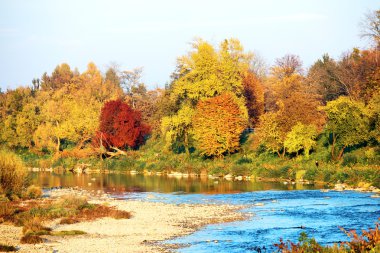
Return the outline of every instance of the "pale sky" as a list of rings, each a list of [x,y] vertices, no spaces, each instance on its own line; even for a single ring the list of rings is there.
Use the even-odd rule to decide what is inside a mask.
[[[380,1],[370,0],[235,0],[231,1],[217,0],[153,0],[149,1],[113,0],[0,0],[0,88],[4,90],[22,85],[30,85],[33,78],[41,77],[44,72],[51,73],[59,63],[68,63],[73,69],[77,67],[81,72],[85,70],[88,62],[93,61],[103,72],[112,61],[118,63],[123,70],[144,67],[143,80],[149,88],[162,87],[170,79],[170,75],[175,69],[176,58],[187,53],[190,49],[190,43],[196,36],[217,45],[225,38],[236,38],[240,40],[246,51],[258,52],[269,66],[278,58],[290,53],[300,55],[305,67],[309,66],[326,52],[335,58],[354,47],[365,48],[369,45],[368,41],[360,39],[360,22],[366,13],[380,8]]]

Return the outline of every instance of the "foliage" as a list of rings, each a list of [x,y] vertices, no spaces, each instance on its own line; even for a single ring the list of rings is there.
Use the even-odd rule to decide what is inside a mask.
[[[351,240],[346,242],[344,242],[339,245],[335,244],[331,246],[323,246],[317,242],[314,238],[309,238],[305,232],[301,232],[298,243],[294,243],[289,241],[285,243],[281,238],[280,243],[274,245],[282,252],[287,253],[312,253],[316,252],[325,253],[337,253],[360,252],[378,252],[380,249],[380,234],[379,223],[376,223],[375,228],[362,231],[362,235],[358,235],[358,233],[354,230],[348,232],[342,229]]]
[[[100,144],[101,145],[107,148],[113,147],[122,148],[130,147],[131,148],[136,148],[144,142],[144,138],[149,132],[149,127],[142,122],[140,112],[134,110],[120,100],[106,102],[102,109],[100,119],[99,131],[97,134]]]
[[[246,106],[248,111],[249,119],[250,126],[255,126],[258,122],[259,117],[264,113],[264,88],[260,80],[259,80],[252,72],[248,71],[243,74],[243,81],[242,79],[244,90],[244,95],[246,99]]]
[[[189,106],[184,105],[177,113],[176,115],[166,117],[162,118],[162,123],[161,130],[165,139],[167,149],[173,149],[177,143],[183,143],[183,145],[187,154],[190,153],[189,149],[191,145],[190,140],[191,142],[192,128],[192,117],[194,113],[194,109]]]
[[[312,147],[316,145],[315,139],[317,136],[317,130],[315,126],[313,125],[304,125],[301,123],[297,123],[287,135],[285,140],[284,143],[284,147],[286,148],[288,152],[293,153],[297,153],[297,155],[299,151],[303,149],[305,154],[306,158],[309,158],[309,151],[310,151]]]
[[[279,122],[277,118],[278,113],[269,112],[264,114],[260,117],[259,124],[257,128],[257,136],[259,140],[266,148],[272,152],[277,153],[280,157],[280,152],[283,147],[284,137],[281,132],[280,130],[280,126]]]
[[[8,196],[11,196],[13,194],[20,194],[26,184],[27,171],[22,162],[20,158],[15,154],[9,151],[1,149],[0,152],[0,193],[4,193]]]
[[[216,97],[203,100],[201,100],[196,107],[196,111],[193,117],[194,137],[196,141],[196,146],[201,153],[200,155],[221,157],[222,155],[232,153],[238,150],[240,146],[240,136],[247,125],[247,121],[235,100],[232,94],[226,93]]]
[[[241,96],[243,91],[242,76],[241,76],[243,68],[247,68],[251,55],[243,53],[243,48],[238,40],[234,39],[222,41],[220,46],[220,50],[216,51],[213,46],[206,42],[201,40],[194,42],[193,47],[194,51],[190,52],[189,55],[178,58],[176,78],[174,83],[172,96],[176,99],[190,99],[196,101],[205,97],[211,97],[222,94],[224,92],[229,91]]]
[[[368,107],[370,118],[370,135],[378,142],[376,143],[380,143],[380,88],[378,91],[374,93],[370,101],[369,102]]]
[[[33,185],[31,185],[26,189],[25,196],[28,198],[33,199],[41,197],[43,193],[41,188],[37,186]]]
[[[326,106],[322,108],[326,113],[328,121],[326,127],[326,131],[332,135],[332,158],[341,159],[345,148],[351,146],[361,143],[369,139],[369,120],[363,104],[346,97],[340,97],[336,100],[328,102]],[[339,147],[340,151],[338,155],[335,154],[335,147]]]

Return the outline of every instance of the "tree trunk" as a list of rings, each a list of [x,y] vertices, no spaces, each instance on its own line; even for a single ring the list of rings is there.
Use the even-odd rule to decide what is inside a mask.
[[[60,139],[61,138],[57,137],[56,153],[59,153],[60,151]]]
[[[81,139],[76,146],[76,150],[77,148],[78,150],[82,148],[85,142],[91,138],[92,137],[85,137]]]
[[[334,152],[336,139],[335,136],[334,132],[332,137],[333,141],[332,139],[331,155],[332,159],[335,160],[335,150]]]
[[[342,156],[343,156],[344,150],[346,147],[347,146],[343,146],[343,148],[341,149],[337,158],[337,160],[341,160]]]
[[[121,155],[127,156],[127,152],[119,149],[120,148],[114,147],[110,147],[110,149],[112,149],[116,151],[117,152],[107,152],[105,153],[111,157],[113,157]]]
[[[309,158],[310,149],[309,148],[305,148],[304,151],[306,160],[307,159]]]
[[[188,135],[185,131],[185,140],[184,141],[185,151],[188,156],[190,156],[189,148],[188,139]]]
[[[282,160],[285,156],[286,152],[286,148],[284,146],[283,151],[281,156]]]

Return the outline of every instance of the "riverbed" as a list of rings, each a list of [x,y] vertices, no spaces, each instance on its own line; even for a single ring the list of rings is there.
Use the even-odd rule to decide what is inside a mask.
[[[327,189],[322,186],[302,185],[280,182],[254,182],[217,180],[213,179],[171,178],[165,177],[136,175],[112,174],[107,175],[95,174],[88,175],[39,173],[32,176],[35,183],[45,187],[76,187],[85,189],[89,191],[103,191],[120,200],[162,203],[179,205],[184,204],[201,204],[246,206],[241,212],[247,215],[247,220],[205,226],[192,234],[161,242],[159,244],[173,246],[177,252],[272,252],[277,249],[273,245],[279,242],[280,238],[296,242],[301,232],[305,232],[310,236],[316,238],[321,244],[331,244],[349,240],[341,228],[348,230],[354,229],[358,230],[372,228],[380,216],[380,198],[371,198],[372,193],[362,193],[350,191],[339,192]]]

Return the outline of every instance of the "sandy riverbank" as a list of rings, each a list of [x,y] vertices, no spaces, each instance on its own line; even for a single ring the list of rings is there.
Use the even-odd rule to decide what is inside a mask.
[[[206,224],[226,222],[235,220],[244,219],[244,215],[236,211],[243,207],[224,205],[197,205],[183,204],[179,205],[147,202],[143,201],[129,201],[112,199],[108,196],[102,195],[95,196],[83,191],[61,189],[50,192],[50,198],[59,198],[64,195],[71,194],[88,196],[90,202],[100,203],[115,206],[119,209],[131,212],[133,218],[120,220],[109,218],[105,218],[89,222],[85,222],[68,225],[58,225],[55,222],[49,225],[54,230],[82,230],[88,234],[83,235],[59,237],[45,236],[46,242],[41,244],[33,245],[20,244],[19,240],[21,236],[21,228],[0,225],[0,242],[4,242],[8,244],[16,245],[21,249],[17,252],[165,252],[169,251],[169,247],[155,242],[166,240],[175,237],[188,234],[193,232]]]

